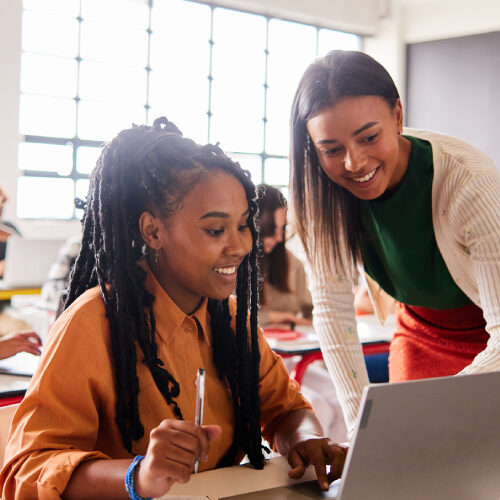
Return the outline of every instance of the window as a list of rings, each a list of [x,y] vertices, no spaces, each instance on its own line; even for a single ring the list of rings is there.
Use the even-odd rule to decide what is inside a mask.
[[[79,216],[73,202],[75,196],[84,197],[88,188],[88,177],[100,152],[102,144],[133,123],[151,123],[155,117],[164,115],[177,124],[184,134],[200,143],[217,142],[234,159],[251,172],[254,183],[265,182],[282,187],[285,193],[289,178],[287,155],[289,146],[288,123],[292,98],[301,74],[314,57],[334,48],[360,49],[361,39],[356,35],[185,0],[24,0],[21,76],[20,131],[24,138],[19,147],[18,216],[25,218],[71,219]]]

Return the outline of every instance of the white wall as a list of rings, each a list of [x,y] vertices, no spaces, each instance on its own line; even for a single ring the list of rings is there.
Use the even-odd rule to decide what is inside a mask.
[[[485,33],[496,31],[500,31],[500,1],[495,0],[400,0],[402,8],[402,16],[401,20],[404,43],[413,43]]]
[[[379,12],[386,0],[216,0],[217,5],[236,8],[274,17],[281,17],[293,20],[356,33],[361,35],[376,34]],[[213,4],[211,0],[201,0]]]
[[[405,47],[403,41],[403,36],[401,22],[401,4],[396,0],[387,0],[381,10],[378,23],[377,32],[375,36],[369,36],[364,39],[364,51],[373,57],[383,65],[388,71],[392,77],[400,93],[401,98],[404,106],[405,98],[405,75],[406,71],[405,60]]]
[[[21,0],[9,1],[0,1],[0,72],[2,76],[0,80],[0,134],[1,142],[0,165],[0,183],[9,195],[10,201],[5,207],[5,218],[13,220],[15,213],[15,197],[17,173],[17,145],[19,141],[19,85],[21,38],[21,17],[22,7]]]

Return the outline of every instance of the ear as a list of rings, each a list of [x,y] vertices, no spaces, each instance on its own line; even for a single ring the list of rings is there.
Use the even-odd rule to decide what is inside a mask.
[[[396,121],[398,133],[402,133],[403,129],[403,112],[401,100],[398,98],[395,103],[395,105],[393,111]]]
[[[161,246],[160,241],[158,236],[159,226],[159,221],[157,217],[152,213],[148,211],[144,211],[141,215],[139,219],[139,227],[141,235],[144,241],[150,248],[154,250],[158,250]]]

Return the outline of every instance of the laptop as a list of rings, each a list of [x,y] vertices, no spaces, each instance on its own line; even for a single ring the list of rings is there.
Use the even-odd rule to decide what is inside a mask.
[[[488,373],[428,379],[401,383],[371,385],[365,388],[357,427],[351,443],[341,479],[333,483],[328,492],[321,492],[316,480],[225,497],[221,500],[296,500],[319,499],[354,500],[500,500],[500,372]]]
[[[7,241],[5,260],[5,265],[3,277],[0,281],[0,290],[28,288],[39,288],[47,277],[50,267],[56,260],[59,250],[64,243],[64,239],[38,239],[24,238],[17,236],[10,236]]]
[[[365,388],[362,401],[359,421],[349,450],[340,484],[338,500],[500,500],[500,372],[487,373],[445,377],[398,383],[373,385]]]

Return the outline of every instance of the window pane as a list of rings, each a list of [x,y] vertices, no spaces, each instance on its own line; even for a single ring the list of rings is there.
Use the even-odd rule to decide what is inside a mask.
[[[144,68],[147,62],[148,40],[147,31],[135,29],[83,20],[81,30],[81,58],[87,59]]]
[[[112,102],[125,102],[129,105],[145,105],[147,92],[147,75],[145,69],[139,69],[133,68],[86,61],[82,61],[80,68],[80,98],[85,99]]]
[[[265,51],[267,22],[264,17],[218,8],[214,12],[213,34],[214,42],[212,58],[213,63],[212,72],[212,94],[210,142],[220,141],[224,148],[235,151],[262,152],[263,146],[264,88],[266,66]]]
[[[264,179],[265,177],[265,184],[286,186],[289,184],[289,178],[290,172],[289,163],[288,159],[267,158],[265,162]]]
[[[160,106],[152,106],[148,115],[149,117],[148,122],[151,124],[157,117],[165,116],[178,127],[185,137],[189,138],[200,144],[206,144],[208,141],[208,117],[205,111],[191,102],[182,102],[173,100]],[[207,105],[207,100],[202,104]],[[208,95],[208,91],[205,93]]]
[[[64,137],[69,138],[75,135],[76,104],[74,100],[30,95],[22,95],[20,101],[20,130],[22,134],[50,136],[53,137]]]
[[[209,85],[206,75],[193,75],[189,78],[172,78],[168,71],[150,71],[150,103],[151,107],[149,115],[151,121],[160,116],[165,116],[177,125],[184,135],[200,143],[208,143],[208,107]]]
[[[94,140],[109,141],[123,129],[131,127],[133,123],[138,124],[145,124],[145,109],[142,105],[133,107],[118,103],[105,103],[81,100],[79,108],[78,123],[78,133],[80,138]]]
[[[147,29],[149,24],[149,10],[147,2],[140,2],[136,0],[82,0],[82,18],[86,20],[98,21],[143,29]]]
[[[96,165],[97,160],[101,153],[102,148],[98,147],[90,147],[80,146],[77,150],[77,158],[76,169],[78,173],[85,174],[90,174]]]
[[[260,156],[256,155],[243,155],[232,153],[228,153],[228,156],[234,161],[238,162],[242,168],[249,171],[251,175],[251,179],[254,184],[260,184],[262,181],[262,161]]]
[[[46,144],[38,143],[24,142],[19,144],[19,150],[18,165],[21,170],[32,170],[52,172],[62,175],[70,175],[73,163],[73,148],[71,144],[66,145]]]
[[[69,179],[29,177],[19,177],[17,187],[17,213],[19,218],[54,219],[69,219],[73,217],[74,195],[74,185],[73,180]]]
[[[169,1],[158,1],[153,4],[151,17],[152,29],[151,66],[155,68],[160,67],[170,68],[174,70],[183,70],[196,65],[200,58],[198,54],[201,49],[204,56],[208,56],[211,27],[211,11],[208,6],[183,0],[171,0]],[[209,63],[207,58],[203,68],[205,76],[207,76]],[[177,62],[172,66],[167,63],[167,59],[170,63]],[[191,59],[193,55],[195,59]]]
[[[30,53],[23,53],[21,65],[21,92],[46,95],[61,97],[75,97],[77,86],[77,63],[75,59],[49,56]]]
[[[267,109],[266,152],[273,154],[288,155],[289,149],[289,122],[292,100],[299,81],[305,69],[314,59],[316,55],[316,28],[309,26],[280,20],[272,19],[269,24],[268,92],[267,97]]]
[[[320,29],[318,36],[318,55],[322,56],[332,50],[361,50],[361,37],[353,34],[326,29]]]
[[[151,64],[149,99],[151,108],[149,115],[151,121],[159,116],[165,116],[176,124],[185,135],[200,143],[206,143],[208,139],[208,124],[209,76],[211,11],[208,6],[190,2],[174,0],[167,2],[154,2],[152,10]]]
[[[23,5],[24,9],[69,16],[72,17],[77,17],[79,13],[79,0],[24,0]]]
[[[33,52],[55,55],[76,57],[78,53],[78,32],[79,28],[77,19],[60,16],[44,14],[30,11],[25,11],[23,15],[22,38],[22,46],[23,50]]]

